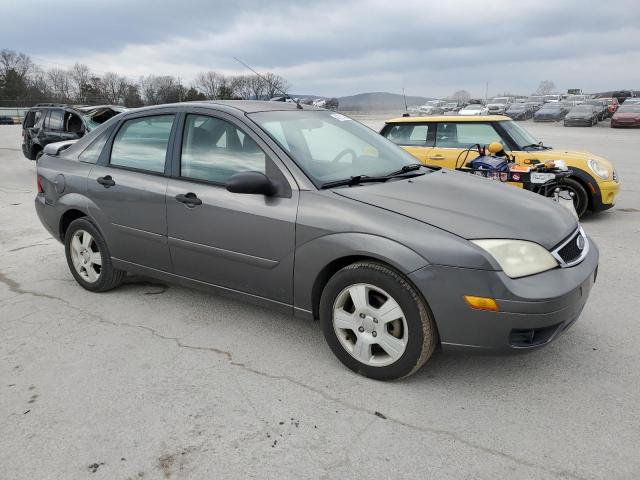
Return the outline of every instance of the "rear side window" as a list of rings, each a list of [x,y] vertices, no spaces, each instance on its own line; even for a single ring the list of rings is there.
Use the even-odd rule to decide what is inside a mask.
[[[231,123],[218,118],[198,115],[187,115],[183,137],[181,157],[181,177],[208,181],[216,183],[226,183],[231,176],[237,173],[247,171],[255,171],[266,174],[266,155],[253,139]]]
[[[468,148],[476,144],[487,145],[493,142],[502,142],[501,137],[491,124],[485,123],[466,122],[454,123],[445,123],[443,122],[438,124],[436,136],[436,147],[449,148]]]
[[[394,143],[404,146],[427,146],[428,125],[397,124],[399,125],[393,125],[385,131],[385,136]]]
[[[97,161],[108,139],[110,131],[105,131],[94,140],[78,157],[81,162],[90,163],[95,164]]]
[[[167,147],[174,119],[174,115],[159,115],[129,120],[124,123],[116,135],[111,152],[110,163],[112,165],[160,173],[164,172]]]
[[[52,130],[62,130],[63,128],[64,116],[64,112],[61,110],[51,110],[49,113],[45,123],[45,128]]]

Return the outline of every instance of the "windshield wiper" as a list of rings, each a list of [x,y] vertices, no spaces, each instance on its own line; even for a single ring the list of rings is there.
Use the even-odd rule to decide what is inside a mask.
[[[424,173],[411,173],[426,165],[418,164],[410,164],[402,167],[402,169],[384,176],[376,176],[358,175],[343,179],[327,182],[320,185],[321,190],[322,189],[330,188],[338,186],[352,186],[365,183],[384,182],[394,178],[409,178],[417,176],[424,175]]]
[[[545,150],[547,149],[551,149],[551,147],[545,146],[544,146],[542,141],[539,142],[535,144],[526,145],[522,147],[520,147],[524,150],[528,149],[529,148],[537,148]]]

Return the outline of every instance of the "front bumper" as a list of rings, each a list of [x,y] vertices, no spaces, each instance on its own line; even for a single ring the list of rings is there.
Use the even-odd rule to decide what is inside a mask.
[[[521,351],[541,347],[556,339],[577,320],[587,300],[596,276],[599,257],[598,249],[590,238],[591,246],[589,253],[580,264],[567,268],[559,268],[527,277],[512,279],[500,271],[477,270],[435,265],[426,266],[410,274],[410,278],[423,294],[434,315],[442,345],[445,350],[471,350],[495,353]],[[495,298],[499,306],[499,312],[475,310],[468,306],[464,300],[464,295],[468,295]]]
[[[566,119],[565,117],[564,124],[566,126],[592,126],[592,121],[589,119]]]

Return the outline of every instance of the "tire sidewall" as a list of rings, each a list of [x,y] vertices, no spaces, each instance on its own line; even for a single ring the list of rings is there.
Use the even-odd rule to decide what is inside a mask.
[[[417,291],[412,295],[411,291],[382,269],[376,269],[373,264],[369,266],[363,265],[357,268],[347,268],[340,271],[331,278],[323,290],[320,305],[320,320],[325,338],[331,349],[341,362],[353,371],[368,377],[381,380],[398,378],[411,374],[422,358],[425,330],[423,321],[430,321],[429,317],[423,320],[426,307],[418,305],[416,301]],[[363,364],[350,355],[341,344],[334,330],[333,321],[333,305],[338,295],[347,287],[359,283],[368,283],[380,288],[393,297],[403,310],[408,328],[408,342],[404,353],[397,361],[390,365],[381,367],[376,367]]]
[[[95,225],[85,217],[74,220],[66,230],[64,241],[66,258],[69,269],[77,282],[84,288],[91,291],[104,291],[110,283],[113,273],[113,267],[111,263],[106,243],[101,234]],[[83,230],[89,233],[94,239],[98,246],[102,264],[100,276],[96,282],[90,283],[83,279],[74,266],[71,257],[70,244],[74,234],[79,230]]]
[[[588,210],[589,200],[588,194],[586,190],[579,182],[572,178],[567,178],[565,181],[565,185],[568,185],[578,198],[580,204],[580,210],[576,209],[577,213],[580,218],[584,216]]]

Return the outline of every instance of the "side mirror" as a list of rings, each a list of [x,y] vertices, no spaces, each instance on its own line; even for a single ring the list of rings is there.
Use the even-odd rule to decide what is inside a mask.
[[[263,173],[254,171],[248,171],[235,174],[226,182],[226,188],[229,192],[245,194],[258,194],[268,196],[275,194],[276,190],[276,186]]]

